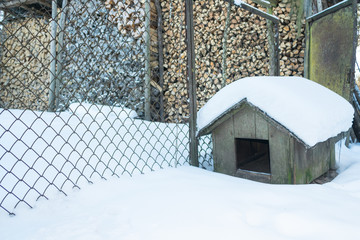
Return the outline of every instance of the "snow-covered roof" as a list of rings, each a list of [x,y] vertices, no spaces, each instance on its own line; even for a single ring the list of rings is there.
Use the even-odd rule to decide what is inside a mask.
[[[238,106],[241,101],[246,101],[262,110],[267,115],[279,123],[307,145],[311,147],[317,144],[348,130],[352,125],[354,110],[350,103],[340,96],[332,91],[314,82],[304,78],[298,77],[248,77],[236,81],[223,88],[217,93],[198,111],[197,122],[198,134],[203,130],[208,128],[227,113]]]

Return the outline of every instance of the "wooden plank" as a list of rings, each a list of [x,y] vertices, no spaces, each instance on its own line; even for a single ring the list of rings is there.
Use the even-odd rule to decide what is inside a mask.
[[[268,122],[266,120],[264,115],[258,111],[256,111],[255,118],[255,138],[257,139],[268,140],[269,138]]]
[[[193,0],[185,0],[185,9],[186,31],[187,58],[187,73],[188,87],[190,103],[189,110],[190,114],[189,129],[189,140],[190,138],[189,149],[190,161],[193,166],[199,166],[198,157],[198,140],[196,136],[197,126],[196,128],[197,120],[197,96],[196,91],[195,68],[195,52],[194,33],[193,10]]]
[[[291,170],[289,161],[290,157],[290,136],[287,131],[279,126],[274,125],[270,124],[269,127],[269,143],[271,167],[271,182],[279,184],[291,183],[292,170]]]
[[[235,146],[234,129],[233,118],[230,118],[215,129],[212,134],[214,143],[213,158],[214,156],[214,171],[234,176],[236,172],[236,165]]]
[[[272,182],[271,181],[271,174],[256,172],[255,172],[239,169],[238,168],[234,176],[242,178],[259,182],[268,183]]]
[[[311,179],[307,179],[308,183],[314,180],[327,172],[330,168],[331,157],[330,140],[328,140],[328,141],[320,143],[319,143],[308,151],[312,152],[311,153],[312,157],[309,163],[308,169],[311,174]]]
[[[244,108],[233,116],[234,120],[234,134],[235,138],[244,138],[255,139],[256,135],[255,126],[255,111],[253,107],[247,104],[244,104]]]
[[[247,101],[246,100],[245,98],[238,103],[236,104],[231,108],[227,110],[221,115],[219,116],[203,128],[199,130],[198,135],[199,136],[206,135],[212,132],[215,128],[238,112],[241,111]]]
[[[226,63],[227,55],[227,46],[228,36],[230,21],[231,9],[231,5],[234,3],[228,2],[227,6],[226,10],[227,9],[226,19],[224,32],[223,39],[223,45],[222,64],[222,84],[221,82],[222,87],[224,87],[226,86],[227,74],[227,67]]]

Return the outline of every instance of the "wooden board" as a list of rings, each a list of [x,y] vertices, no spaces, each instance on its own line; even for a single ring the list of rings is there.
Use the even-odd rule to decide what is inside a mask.
[[[213,154],[214,160],[214,171],[230,175],[235,175],[236,169],[236,164],[234,132],[233,123],[232,119],[228,119],[230,120],[224,122],[215,129],[212,135],[214,144]]]
[[[234,126],[234,134],[235,138],[244,138],[255,139],[256,136],[255,131],[255,113],[254,109],[250,106],[248,104],[244,103],[244,108],[233,116]]]
[[[269,124],[269,145],[270,151],[271,171],[272,177],[271,182],[281,184],[288,183],[292,183],[292,171],[290,168],[289,160],[290,158],[290,137],[288,133],[283,129],[279,127]]]

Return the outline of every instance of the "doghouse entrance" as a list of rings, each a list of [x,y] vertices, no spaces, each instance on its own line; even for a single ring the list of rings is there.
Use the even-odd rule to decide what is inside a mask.
[[[237,169],[247,170],[250,171],[266,173],[271,174],[270,167],[269,140],[247,139],[236,138],[235,141],[236,155],[236,159]]]

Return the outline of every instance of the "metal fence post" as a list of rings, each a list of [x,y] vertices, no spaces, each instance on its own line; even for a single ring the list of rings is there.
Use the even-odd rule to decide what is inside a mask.
[[[189,122],[190,156],[190,161],[191,165],[195,166],[199,166],[198,157],[198,141],[196,137],[196,132],[197,110],[196,84],[195,77],[195,61],[194,38],[193,13],[193,0],[185,0],[186,27],[186,33],[187,55],[187,75],[188,87],[190,102],[190,117]]]

